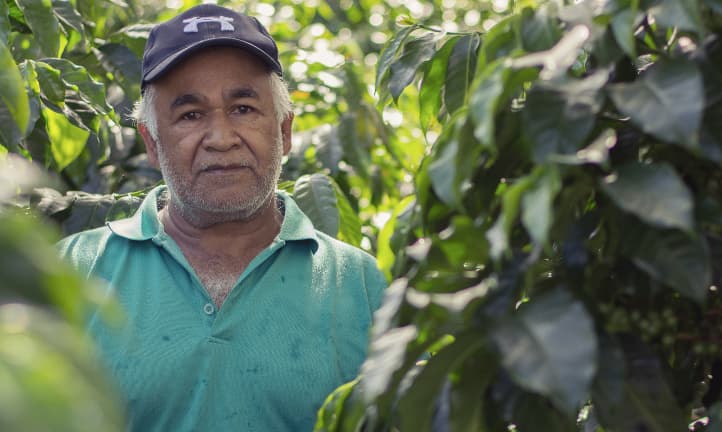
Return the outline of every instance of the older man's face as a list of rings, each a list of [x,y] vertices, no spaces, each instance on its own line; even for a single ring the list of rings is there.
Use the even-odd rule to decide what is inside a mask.
[[[154,84],[156,94],[155,107],[157,116],[158,140],[149,143],[146,135],[149,159],[160,167],[171,194],[171,201],[192,224],[199,225],[251,218],[268,201],[274,192],[279,175],[282,156],[290,150],[290,118],[280,122],[275,112],[268,70],[257,58],[237,48],[222,47],[205,49],[181,63]]]

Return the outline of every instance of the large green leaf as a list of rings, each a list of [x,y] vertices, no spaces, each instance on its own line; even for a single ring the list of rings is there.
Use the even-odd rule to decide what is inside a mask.
[[[329,178],[322,174],[303,175],[295,182],[293,197],[299,206],[314,224],[315,228],[333,237],[338,236],[339,226],[339,211],[337,203],[336,192],[333,184]]]
[[[99,114],[106,114],[112,111],[112,107],[107,103],[105,95],[105,88],[103,84],[95,80],[84,67],[65,59],[53,58],[49,58],[42,61],[54,68],[60,70],[62,78],[66,86],[66,89],[72,92],[76,92],[81,100],[86,103]]]
[[[84,36],[85,30],[82,17],[71,1],[67,0],[52,0],[52,10],[60,22],[71,28],[80,34]]]
[[[450,373],[454,371],[470,356],[481,349],[485,341],[478,331],[471,329],[454,337],[454,341],[432,356],[417,374],[410,385],[404,389],[403,395],[399,398],[398,405],[400,422],[399,426],[400,430],[422,432],[431,430],[433,410],[438,393]],[[487,360],[487,364],[481,367],[479,373],[488,376],[493,369],[493,362]]]
[[[30,108],[22,76],[13,58],[12,54],[8,48],[4,43],[0,42],[0,139],[2,144],[6,146],[14,146],[22,137],[28,125],[30,114]]]
[[[534,160],[538,163],[542,163],[554,156],[575,154],[584,144],[596,121],[596,115],[602,107],[604,98],[601,90],[607,81],[608,75],[606,71],[602,70],[582,80],[566,79],[549,82],[538,82],[529,93],[526,107],[523,112],[524,134],[533,145]]]
[[[373,338],[369,348],[369,354],[362,366],[361,371],[362,377],[361,386],[366,401],[372,401],[387,390],[395,373],[401,368],[405,361],[407,345],[417,337],[418,332],[414,324],[391,329],[378,336]]]
[[[485,70],[478,75],[473,86],[473,92],[470,98],[470,112],[475,124],[474,134],[483,146],[493,147],[495,142],[494,138],[496,121],[496,112],[498,108],[501,95],[504,94],[505,86],[508,82],[507,77],[511,72],[503,60],[499,60],[488,65]]]
[[[15,0],[24,14],[27,24],[33,32],[34,39],[38,44],[44,55],[48,57],[55,57],[58,55],[60,46],[60,35],[61,35],[59,23],[53,12],[52,4],[52,0]]]
[[[514,316],[505,320],[493,330],[492,337],[500,352],[502,364],[520,386],[551,398],[560,409],[569,415],[575,415],[576,411],[588,398],[592,380],[597,369],[597,340],[592,319],[580,301],[574,299],[567,291],[557,289],[547,294],[533,299]]]
[[[421,83],[419,93],[419,118],[422,129],[426,131],[439,116],[442,105],[444,84],[447,73],[448,63],[452,50],[460,37],[458,36],[452,36],[445,42],[441,48],[437,50],[432,59],[427,63]]]
[[[384,48],[378,61],[375,87],[377,91],[385,90],[382,85],[382,83],[386,82],[392,64],[398,56],[399,51],[406,40],[413,31],[418,28],[415,26],[409,26],[396,33],[392,39],[387,44]]]
[[[562,34],[558,19],[550,14],[548,8],[542,8],[535,10],[526,7],[521,14],[521,20],[519,24],[519,29],[523,46],[525,50],[531,52],[547,50],[552,48],[559,40]]]
[[[389,91],[392,97],[396,101],[404,89],[412,82],[421,66],[433,57],[435,52],[436,36],[430,32],[420,37],[413,39],[405,43],[403,47],[403,52],[399,58],[390,65]]]
[[[59,106],[64,104],[66,87],[62,80],[60,71],[46,63],[33,61],[29,60],[29,64],[32,64],[37,74],[37,79],[42,95],[49,101]]]
[[[635,37],[636,25],[636,19],[637,11],[633,8],[628,9],[623,9],[614,15],[611,22],[611,29],[618,44],[630,58],[636,58],[637,54]]]
[[[81,154],[85,147],[89,136],[89,132],[74,125],[68,119],[68,118],[49,109],[42,109],[51,146],[51,151],[58,171],[61,171],[76,159]]]
[[[539,76],[543,79],[552,79],[562,76],[575,62],[580,55],[581,49],[590,37],[590,31],[586,26],[578,25],[565,33],[555,46],[545,51],[531,53],[513,60],[512,67],[520,69],[537,66],[544,66]]]
[[[607,177],[602,183],[602,188],[617,206],[628,212],[633,214],[651,225],[663,228],[677,228],[691,232],[694,228],[693,211],[693,198],[692,194],[676,173],[673,167],[665,163],[651,164],[643,164],[631,163],[619,167],[614,175]]]
[[[702,36],[705,32],[699,8],[699,1],[671,0],[658,0],[655,5],[650,8],[649,12],[654,18],[657,24],[666,28],[671,28],[675,27],[681,30],[686,30],[694,32]]]
[[[471,187],[470,179],[478,163],[478,159],[482,149],[474,139],[471,123],[468,119],[465,111],[458,111],[446,127],[443,134],[437,141],[434,147],[433,160],[429,166],[429,173],[433,190],[443,202],[450,206],[460,206],[463,196]]]
[[[687,430],[686,417],[678,405],[670,388],[657,356],[638,341],[629,341],[624,348],[623,364],[616,360],[611,363],[600,363],[602,376],[614,377],[614,387],[608,387],[609,382],[602,379],[598,379],[593,395],[593,399],[600,422],[604,427],[614,431],[631,431],[666,432]],[[624,374],[623,382],[619,382],[619,371]]]
[[[470,85],[474,76],[477,59],[477,51],[480,41],[479,34],[471,33],[460,38],[453,48],[448,59],[448,67],[446,71],[446,78],[444,88],[444,101],[446,108],[449,113],[453,113],[461,107],[465,105],[468,98],[469,90]]]
[[[666,230],[662,231],[638,228],[641,233],[641,238],[636,248],[632,249],[631,256],[635,264],[655,279],[664,284],[670,286],[686,297],[701,303],[706,299],[711,279],[711,266],[709,249],[704,239],[698,238],[676,230]]]
[[[607,91],[621,113],[630,117],[631,121],[644,131],[664,141],[693,148],[698,146],[699,132],[704,106],[704,96],[702,76],[697,66],[690,61],[676,60],[661,60],[652,65],[640,78],[631,83],[622,83],[609,86]]]
[[[337,183],[332,178],[328,178],[332,183],[335,191],[340,223],[338,234],[339,239],[355,246],[360,247],[362,238],[361,223],[358,213],[354,211],[348,199]]]

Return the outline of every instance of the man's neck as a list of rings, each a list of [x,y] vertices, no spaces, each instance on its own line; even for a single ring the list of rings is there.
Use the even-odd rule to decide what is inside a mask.
[[[194,254],[208,255],[245,256],[251,251],[254,255],[271,243],[279,231],[283,220],[283,216],[276,203],[275,193],[269,201],[252,217],[241,220],[233,220],[221,222],[199,227],[187,221],[177,209],[172,196],[168,203],[158,214],[165,231],[182,248],[185,254],[189,250]]]

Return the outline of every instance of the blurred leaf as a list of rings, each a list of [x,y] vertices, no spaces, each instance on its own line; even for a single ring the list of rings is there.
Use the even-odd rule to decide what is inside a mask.
[[[636,265],[658,281],[675,289],[682,295],[699,303],[703,303],[706,298],[711,279],[710,253],[707,244],[703,239],[692,237],[688,234],[675,230],[668,230],[662,231],[640,228],[636,229],[642,234],[638,244],[632,246],[631,257]]]
[[[22,77],[10,51],[4,43],[0,43],[0,88],[0,137],[4,145],[9,146],[13,146],[22,138],[23,134],[27,127],[30,114],[29,104]]]
[[[690,61],[674,60],[659,60],[634,82],[609,85],[608,90],[610,96],[622,114],[629,116],[632,122],[646,132],[666,142],[693,148],[698,147],[699,132],[704,106],[704,96],[702,76],[696,65]]]
[[[61,171],[76,159],[84,149],[89,136],[89,132],[71,124],[65,116],[48,109],[43,109],[43,115],[45,119],[47,131],[51,141],[51,149],[53,157],[57,166],[57,170]]]
[[[480,41],[479,34],[473,33],[461,37],[453,46],[452,50],[448,59],[448,66],[446,72],[446,78],[444,88],[444,103],[448,112],[453,113],[466,104],[468,99],[469,87],[474,77],[477,60],[477,51]]]
[[[397,226],[401,221],[403,224],[402,215],[412,210],[416,203],[414,196],[408,196],[399,201],[393,209],[390,217],[380,232],[378,237],[377,260],[380,270],[386,275],[387,279],[391,279],[392,275],[392,270],[397,259],[397,253],[400,251],[392,249],[392,237],[395,233],[403,231],[404,227]]]
[[[494,136],[495,132],[496,114],[501,97],[504,93],[510,70],[502,61],[497,61],[487,66],[485,70],[481,73],[475,81],[469,103],[471,116],[476,124],[474,131],[474,135],[484,147],[493,147],[495,143]]]
[[[10,34],[11,28],[10,30],[9,10],[7,2],[3,1],[4,2],[0,2],[0,44],[7,45],[8,41],[8,35]]]
[[[597,369],[597,340],[592,319],[587,312],[581,302],[577,301],[565,290],[558,289],[537,298],[520,309],[516,315],[505,320],[493,330],[492,337],[500,352],[502,364],[520,386],[531,391],[550,397],[558,407],[570,416],[576,415],[576,411],[588,399],[591,382]]]
[[[525,50],[531,52],[541,51],[550,49],[558,42],[562,35],[561,28],[557,18],[549,14],[548,8],[542,8],[535,10],[527,8],[522,11],[519,26],[522,44]]]
[[[674,395],[668,385],[658,359],[654,353],[648,350],[638,341],[631,341],[624,346],[625,360],[624,367],[626,371],[621,398],[615,392],[611,393],[598,391],[594,395],[595,407],[601,424],[610,430],[619,431],[637,431],[641,430],[653,432],[686,431],[687,427],[685,416],[677,404]]]
[[[295,183],[293,197],[296,202],[304,213],[309,217],[314,224],[315,228],[333,237],[337,237],[339,230],[339,210],[334,185],[328,177],[322,174],[313,174],[300,177]]]
[[[387,390],[396,371],[400,369],[404,363],[407,345],[418,336],[416,327],[411,325],[390,329],[372,339],[367,358],[363,364],[361,370],[362,380],[360,384],[363,390],[364,397],[370,402]]]
[[[334,187],[340,222],[338,234],[339,239],[355,246],[360,247],[362,238],[361,223],[358,213],[354,211],[348,199],[336,182],[329,178]]]
[[[135,53],[125,46],[120,44],[111,43],[100,46],[96,52],[98,58],[106,69],[115,75],[124,77],[126,80],[139,85],[141,78],[141,60],[137,57]]]
[[[60,46],[60,30],[58,21],[53,12],[52,4],[51,0],[15,0],[25,16],[27,23],[33,33],[34,39],[38,44],[45,56],[50,57],[55,57],[58,55]]]
[[[657,0],[655,5],[649,8],[649,12],[654,18],[657,24],[665,28],[671,28],[675,27],[681,30],[686,30],[694,32],[701,36],[705,34],[699,9],[699,1],[671,0]]]
[[[542,79],[546,80],[561,76],[573,65],[580,53],[581,48],[588,39],[590,35],[589,29],[582,25],[577,25],[567,32],[564,35],[555,46],[548,50],[530,54],[517,58],[512,61],[512,67],[519,69],[536,66],[544,66],[540,75]]]
[[[649,164],[630,163],[619,167],[616,172],[602,183],[602,189],[614,201],[617,206],[650,224],[662,228],[677,228],[690,232],[694,230],[693,209],[693,197],[691,192],[679,177],[672,166],[665,163]]]
[[[456,43],[459,41],[460,37],[456,36],[452,36],[445,42],[441,48],[437,50],[425,69],[419,92],[419,119],[422,130],[427,131],[433,122],[439,117],[443,99],[443,91],[442,91],[447,73],[449,58]]]
[[[417,72],[422,65],[433,57],[435,49],[436,38],[434,34],[426,34],[418,38],[413,39],[405,43],[403,47],[403,52],[399,58],[391,64],[390,68],[389,91],[395,102],[402,92],[413,80]]]
[[[581,148],[596,122],[596,115],[602,107],[604,98],[601,90],[607,81],[609,75],[604,69],[582,80],[568,78],[560,81],[548,82],[539,82],[529,91],[527,103],[523,113],[524,134],[533,145],[534,160],[538,163],[542,163],[555,155],[565,155],[574,154]]]
[[[513,408],[512,419],[521,432],[547,431],[562,432],[577,432],[575,419],[563,415],[557,410],[544,398],[538,395],[525,392],[515,398]]]
[[[429,359],[409,386],[399,398],[398,405],[400,423],[399,430],[408,431],[431,431],[433,410],[438,393],[451,372],[455,371],[468,357],[480,350],[486,340],[475,330],[471,329],[455,336],[454,341],[443,348]],[[481,371],[492,369],[488,366],[480,371],[480,375],[489,375]]]
[[[468,118],[465,110],[459,110],[452,118],[442,134],[434,145],[432,155],[433,159],[429,166],[429,173],[433,189],[441,201],[452,207],[460,207],[463,196],[471,187],[470,179],[477,165],[482,149],[474,139],[472,129],[472,125]]]
[[[314,428],[314,432],[331,432],[340,431],[341,420],[345,404],[359,380],[358,378],[340,386],[330,394],[328,396],[319,410],[317,417],[317,421]]]
[[[562,185],[559,171],[552,167],[549,167],[543,171],[531,188],[525,192],[522,198],[522,214],[521,219],[525,227],[534,241],[538,244],[545,244],[547,240],[547,236],[554,220],[554,201]]]
[[[635,7],[631,9],[624,9],[616,13],[613,17],[611,23],[611,29],[618,44],[630,58],[636,58],[637,54],[635,36],[636,27],[635,24],[637,12]]]

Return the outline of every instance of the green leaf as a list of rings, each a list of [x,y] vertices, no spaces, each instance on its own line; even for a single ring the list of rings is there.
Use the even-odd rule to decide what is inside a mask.
[[[61,78],[61,75],[59,70],[43,62],[30,61],[33,65],[38,76],[38,82],[43,96],[53,103],[59,106],[63,105],[65,98],[65,92],[66,88]]]
[[[333,432],[340,431],[341,418],[343,413],[344,405],[353,391],[359,380],[358,378],[340,386],[331,393],[328,396],[319,410],[317,416],[317,421],[314,428],[314,432]]]
[[[639,78],[635,82],[610,85],[607,91],[621,113],[630,117],[631,121],[644,131],[666,142],[693,148],[698,147],[699,131],[705,101],[702,76],[697,66],[690,61],[676,60],[660,60],[653,65]]]
[[[431,357],[418,373],[411,384],[404,390],[398,401],[399,422],[399,430],[406,431],[426,431],[431,430],[432,418],[437,396],[449,374],[459,368],[464,361],[482,348],[485,342],[484,337],[473,328],[456,336],[451,344],[444,347],[437,353]],[[480,369],[480,374],[488,376],[493,369],[488,366]],[[467,404],[475,402],[466,401]],[[485,363],[492,363],[492,360]]]
[[[717,14],[722,14],[722,0],[704,0],[704,3],[713,11]]]
[[[631,253],[633,263],[658,281],[673,288],[684,296],[702,304],[706,299],[712,275],[709,249],[705,240],[676,230],[666,230],[662,231],[642,228],[636,228],[641,237]]]
[[[576,62],[583,46],[590,37],[590,31],[586,26],[578,25],[566,32],[556,45],[550,49],[545,51],[537,52],[513,59],[511,65],[515,68],[520,69],[537,66],[544,66],[539,76],[545,80],[556,78],[564,75],[569,68]]]
[[[545,244],[547,240],[547,236],[553,222],[554,210],[554,201],[561,188],[561,179],[558,170],[551,166],[544,170],[534,183],[531,189],[527,190],[522,199],[522,222],[533,240],[538,244]]]
[[[500,60],[490,64],[478,77],[475,81],[470,99],[470,114],[475,124],[474,135],[484,147],[493,147],[495,142],[494,138],[496,121],[496,114],[500,101],[500,97],[504,94],[507,78],[510,73],[510,69],[506,66],[504,61]]]
[[[81,35],[84,35],[85,31],[82,17],[71,1],[65,0],[52,0],[52,10],[60,22],[73,29]]]
[[[56,113],[49,109],[43,109],[43,115],[45,119],[47,131],[51,142],[51,151],[57,167],[57,171],[61,171],[71,163],[81,154],[84,149],[90,133],[72,124],[64,115]]]
[[[521,14],[521,20],[519,24],[519,30],[521,34],[521,39],[523,47],[526,51],[533,52],[551,49],[559,40],[562,34],[560,26],[557,19],[549,14],[548,8],[540,8],[535,11],[530,8],[525,8]]]
[[[677,228],[690,232],[694,230],[693,209],[694,204],[693,195],[679,177],[672,166],[665,163],[651,164],[643,164],[631,163],[619,167],[615,174],[607,177],[602,184],[602,189],[614,202],[620,208],[635,215],[650,225],[662,228]]]
[[[428,130],[430,125],[439,117],[442,104],[443,94],[442,90],[444,85],[448,66],[449,57],[455,45],[459,40],[459,36],[453,36],[446,41],[441,48],[437,50],[433,57],[425,69],[421,83],[419,93],[419,115],[420,125],[425,132]]]
[[[348,199],[337,183],[332,178],[328,178],[332,183],[335,192],[340,222],[338,236],[339,239],[355,246],[360,247],[362,238],[361,223],[358,213],[354,211]]]
[[[433,34],[426,34],[403,44],[403,52],[399,58],[390,65],[389,91],[395,102],[402,92],[413,80],[417,72],[422,65],[432,58],[435,52],[436,36]]]
[[[415,26],[409,26],[396,33],[392,39],[387,43],[382,52],[378,62],[375,87],[383,96],[386,87],[381,84],[387,81],[387,76],[390,72],[391,65],[397,58],[401,47],[411,33],[419,27]],[[385,98],[381,97],[382,101]]]
[[[667,28],[671,28],[675,27],[681,30],[686,30],[694,32],[701,36],[705,33],[699,9],[699,1],[671,0],[658,0],[654,6],[650,7],[648,11],[654,18],[656,23],[662,27]]]
[[[501,363],[519,385],[528,390],[550,397],[559,408],[568,415],[576,415],[577,409],[587,400],[592,380],[597,369],[597,339],[592,320],[581,302],[573,298],[567,291],[557,289],[533,300],[522,307],[516,315],[505,320],[493,330],[492,337],[501,354]]]
[[[337,236],[339,229],[339,212],[334,185],[328,177],[322,174],[303,175],[295,182],[293,197],[301,209],[311,220],[317,229],[333,237]]]
[[[675,397],[667,383],[663,370],[656,355],[645,347],[638,341],[629,341],[624,348],[625,357],[623,367],[626,372],[621,396],[618,391],[608,392],[596,385],[593,399],[600,423],[607,429],[617,431],[640,431],[657,432],[684,431],[688,429],[684,414],[676,402]],[[618,376],[619,364],[613,366],[612,373]],[[600,367],[609,369],[610,365],[600,364]],[[605,384],[598,380],[598,384]]]
[[[103,84],[95,80],[84,67],[73,63],[69,60],[56,58],[47,58],[42,61],[55,68],[61,71],[61,76],[66,86],[66,89],[73,92],[77,92],[82,101],[86,102],[96,111],[100,114],[107,114],[113,110],[107,102],[105,96],[105,88]]]
[[[392,240],[395,233],[401,232],[406,228],[401,226],[397,227],[398,222],[403,221],[403,216],[409,213],[416,204],[415,198],[412,194],[399,201],[393,209],[391,216],[379,233],[377,251],[377,260],[379,268],[389,280],[392,276],[392,270],[397,259],[398,250],[394,250]]]
[[[636,58],[637,56],[635,35],[636,27],[635,23],[637,14],[636,9],[631,8],[621,10],[614,15],[611,22],[611,29],[616,40],[619,45],[630,58]]]
[[[429,173],[433,189],[441,201],[452,207],[460,207],[463,196],[472,186],[470,181],[478,162],[482,148],[474,139],[471,122],[467,118],[465,110],[461,110],[456,113],[435,144],[432,155],[433,159],[429,166]]]
[[[5,44],[0,42],[0,87],[0,137],[3,145],[10,147],[14,146],[22,137],[28,125],[30,114],[30,109],[27,95],[21,73],[18,68],[9,49]]]
[[[474,76],[477,59],[477,50],[479,45],[480,39],[478,34],[473,33],[460,38],[453,48],[448,59],[448,67],[446,71],[446,78],[444,88],[444,101],[446,108],[449,113],[453,113],[461,107],[465,105],[469,94],[469,87]]]
[[[577,432],[577,428],[575,423],[575,419],[565,416],[551,406],[546,399],[538,395],[525,392],[517,397],[514,401],[512,419],[520,432],[548,431],[561,432]]]
[[[61,33],[58,21],[53,12],[51,0],[16,0],[17,3],[24,15],[28,25],[32,31],[35,40],[45,56],[54,57],[58,56],[60,45],[60,35]]]
[[[401,368],[404,363],[407,345],[417,337],[418,333],[414,324],[391,329],[378,336],[373,338],[369,350],[369,354],[362,366],[361,371],[363,378],[360,384],[363,390],[363,394],[367,401],[371,401],[387,390],[395,372]]]
[[[534,160],[538,163],[543,163],[553,156],[574,154],[581,148],[596,122],[596,115],[601,109],[604,98],[601,90],[607,81],[608,75],[604,69],[582,80],[566,78],[559,81],[547,82],[541,81],[531,89],[523,115],[523,131],[527,138],[533,145]]]
[[[115,75],[124,77],[126,80],[135,84],[139,84],[141,79],[141,60],[127,47],[121,44],[109,43],[98,48],[96,55],[106,69]]]
[[[7,45],[8,39],[11,29],[9,17],[9,10],[7,2],[3,1],[0,4],[0,43]]]

